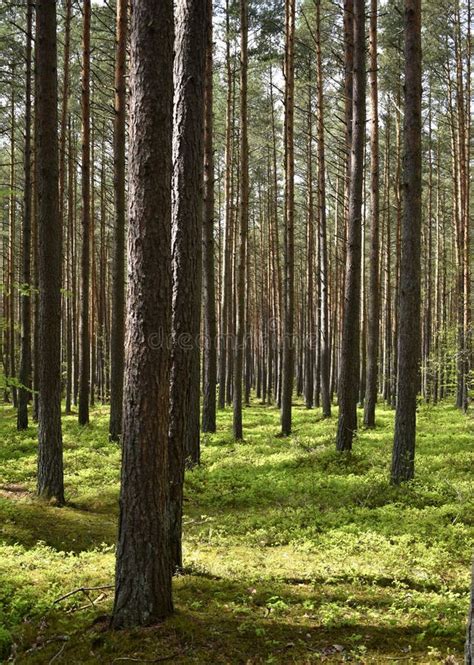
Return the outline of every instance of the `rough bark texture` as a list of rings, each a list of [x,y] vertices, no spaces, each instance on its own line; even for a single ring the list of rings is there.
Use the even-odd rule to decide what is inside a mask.
[[[38,469],[38,494],[61,504],[64,500],[61,413],[60,337],[61,331],[61,259],[62,232],[59,211],[58,167],[57,62],[56,19],[56,4],[54,0],[38,0],[36,4],[36,56],[37,98],[36,102],[37,118],[36,122],[38,221],[38,271],[39,293],[38,330],[38,388],[39,392],[38,415],[39,428]]]
[[[205,100],[204,155],[204,204],[203,227],[203,293],[204,315],[203,399],[202,416],[202,432],[216,432],[216,387],[217,373],[216,342],[217,338],[216,321],[214,250],[214,180],[213,129],[213,40],[212,17],[212,0],[207,0],[206,15],[207,22],[206,31],[206,67]]]
[[[295,21],[295,0],[286,0],[286,11],[285,79],[285,215],[284,292],[283,360],[282,373],[281,424],[281,432],[283,436],[287,436],[291,433],[292,423],[292,403],[294,372],[294,43]]]
[[[354,33],[353,68],[352,138],[350,172],[349,205],[347,239],[347,252],[345,274],[345,294],[338,393],[339,415],[336,448],[341,451],[351,449],[353,437],[357,427],[357,405],[359,378],[359,344],[361,263],[361,220],[365,118],[365,0],[355,0],[353,24]]]
[[[236,440],[241,440],[243,436],[242,417],[242,398],[243,358],[245,323],[245,287],[246,257],[248,226],[249,172],[248,158],[247,95],[248,45],[248,13],[247,0],[240,0],[240,142],[240,170],[239,235],[236,277],[237,300],[236,305],[236,334],[233,340],[234,350],[233,385],[233,435]]]
[[[78,419],[80,425],[86,425],[89,421],[90,367],[90,330],[89,307],[90,271],[90,224],[91,220],[90,207],[90,30],[91,8],[90,0],[84,0],[83,7],[83,51],[82,74],[82,161],[81,165],[82,207],[82,243],[81,266],[80,341],[80,365]]]
[[[128,251],[127,324],[126,329],[122,476],[121,483],[119,533],[117,549],[115,598],[112,625],[116,628],[153,624],[172,613],[171,566],[169,551],[168,465],[169,391],[170,350],[167,343],[171,330],[171,224],[173,9],[171,0],[141,0],[134,3],[131,17],[130,116],[129,180],[130,184]]]
[[[206,0],[179,0],[176,6],[175,24],[176,29],[174,76],[173,195],[172,232],[173,296],[172,327],[173,331],[169,444],[171,531],[171,544],[172,564],[174,568],[182,566],[181,536],[182,502],[185,456],[190,447],[193,451],[196,428],[195,415],[199,413],[199,366],[195,367],[196,357],[199,364],[199,345],[201,294],[201,272],[203,156],[205,49],[206,45]],[[196,432],[199,437],[199,415]]]
[[[403,199],[404,207],[402,222],[399,309],[397,401],[391,477],[395,484],[414,478],[414,467],[416,424],[416,403],[419,384],[420,342],[420,276],[421,212],[421,40],[421,0],[405,0],[404,26],[405,40],[405,87]]]
[[[370,230],[370,258],[368,300],[367,347],[366,385],[364,409],[364,425],[368,427],[375,427],[375,407],[377,399],[378,361],[379,331],[379,181],[378,101],[377,74],[377,0],[371,0],[370,31],[370,81],[371,103],[370,139],[371,155],[371,207]]]
[[[114,178],[115,220],[113,256],[112,299],[111,343],[110,352],[111,369],[110,386],[110,411],[109,436],[111,441],[118,441],[121,433],[122,418],[124,356],[124,300],[125,282],[124,278],[125,224],[125,139],[126,117],[126,78],[127,10],[127,0],[118,0],[116,10],[115,102],[114,131]]]
[[[24,184],[23,233],[22,264],[22,275],[23,289],[27,289],[27,292],[22,294],[20,304],[21,326],[21,356],[19,376],[20,384],[18,399],[17,428],[20,430],[28,428],[28,403],[30,398],[31,380],[31,290],[31,224],[32,202],[31,169],[31,81],[32,59],[32,25],[33,5],[32,0],[28,0],[27,4],[26,45],[26,79],[25,102]]]

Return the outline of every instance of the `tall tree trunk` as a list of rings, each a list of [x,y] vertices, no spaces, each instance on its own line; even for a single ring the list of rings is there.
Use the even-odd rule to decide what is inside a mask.
[[[339,415],[336,446],[339,451],[351,450],[354,434],[357,429],[357,405],[359,378],[359,350],[361,254],[361,224],[365,118],[365,0],[354,0],[354,17],[353,21],[354,33],[353,70],[352,141],[350,175],[349,210],[347,240],[348,238],[345,279],[345,303],[343,319],[338,395]]]
[[[233,117],[232,70],[230,52],[230,33],[229,0],[226,0],[226,78],[227,89],[226,107],[224,187],[225,226],[223,260],[224,264],[223,271],[223,279],[221,305],[219,351],[219,384],[218,405],[219,409],[225,408],[226,396],[227,358],[229,354],[231,326],[232,272],[232,241],[233,237],[232,166],[233,126],[232,121]]]
[[[153,624],[172,613],[171,562],[169,547],[168,478],[169,377],[170,353],[167,341],[171,331],[171,195],[172,149],[173,47],[173,5],[171,0],[142,0],[135,4],[131,17],[130,62],[131,112],[129,158],[129,175],[130,189],[128,250],[129,272],[127,295],[127,327],[125,363],[122,476],[121,483],[119,532],[117,550],[115,593],[112,626],[118,628]],[[164,343],[152,344],[152,335],[157,335]]]
[[[15,304],[16,279],[15,268],[16,226],[16,194],[15,190],[16,172],[15,136],[16,130],[16,120],[15,107],[16,103],[15,70],[15,64],[11,63],[11,94],[10,117],[10,183],[9,206],[9,235],[8,258],[8,352],[9,366],[8,376],[12,379],[11,384],[11,393],[13,406],[17,408],[16,365],[16,353]]]
[[[313,187],[312,146],[313,135],[312,131],[311,78],[308,82],[308,119],[307,174],[307,222],[306,233],[307,255],[306,278],[306,306],[307,328],[305,336],[305,369],[304,373],[305,387],[305,403],[307,408],[312,408],[314,404],[314,381],[315,347],[314,302],[314,222]],[[308,70],[311,75],[311,70],[308,63]]]
[[[202,214],[204,95],[206,38],[206,0],[179,0],[176,9],[176,33],[174,75],[173,198],[172,256],[173,260],[173,302],[172,325],[173,329],[169,445],[171,541],[171,562],[173,569],[182,567],[181,533],[184,465],[190,438],[195,436],[195,414],[199,412],[199,365],[196,369],[196,354],[199,363],[199,348],[198,341],[200,330]]]
[[[243,354],[245,325],[245,294],[246,258],[248,227],[248,202],[249,196],[247,107],[248,33],[248,13],[247,0],[240,0],[240,27],[241,31],[240,54],[240,194],[239,221],[239,234],[236,289],[237,300],[236,305],[236,332],[234,342],[233,393],[233,435],[236,440],[241,440],[243,436],[242,417]]]
[[[66,333],[67,337],[66,344],[66,362],[67,366],[66,375],[66,389],[65,410],[66,414],[70,414],[71,410],[73,387],[73,369],[74,327],[75,282],[73,278],[74,249],[75,245],[74,230],[74,166],[72,142],[71,121],[69,114],[68,119],[68,192],[67,219],[67,243],[66,262],[68,298],[66,300]]]
[[[213,38],[212,15],[212,0],[207,0],[207,24],[205,100],[204,147],[204,204],[203,227],[203,290],[204,312],[204,343],[202,427],[203,432],[216,432],[216,389],[217,369],[216,346],[217,337],[216,330],[215,274],[214,261],[214,165],[213,142]]]
[[[330,343],[329,320],[329,279],[326,214],[326,189],[325,182],[326,176],[324,138],[324,108],[321,48],[320,11],[321,0],[316,1],[316,34],[318,105],[318,170],[319,204],[319,264],[321,295],[321,341],[320,364],[321,388],[321,400],[323,417],[331,417],[330,380]]]
[[[378,127],[377,42],[377,0],[371,0],[370,31],[370,74],[371,108],[370,138],[371,158],[371,211],[370,234],[370,260],[368,294],[367,353],[366,384],[364,411],[364,424],[368,427],[375,427],[375,407],[377,399],[378,359],[379,333],[379,194],[379,150]]]
[[[281,409],[281,432],[283,436],[287,436],[291,433],[292,425],[292,405],[294,370],[294,44],[295,22],[295,0],[285,0],[285,9],[286,40],[285,49],[285,198],[285,239],[284,313],[283,348],[283,365]]]
[[[32,27],[33,5],[32,0],[28,0],[26,16],[26,79],[25,102],[25,133],[24,156],[24,188],[22,268],[22,279],[24,292],[21,296],[21,356],[19,377],[20,385],[18,400],[17,427],[20,430],[28,428],[28,412],[27,408],[30,396],[31,382],[31,301],[33,292],[31,286],[31,225],[32,203],[31,166],[31,84],[32,62]]]
[[[82,104],[82,181],[82,243],[81,266],[81,299],[80,322],[80,354],[79,403],[78,419],[80,425],[86,425],[89,421],[90,367],[90,315],[89,310],[90,292],[90,32],[91,4],[90,0],[83,0],[83,37],[82,90],[81,94]]]
[[[118,441],[122,430],[122,413],[124,370],[124,319],[125,267],[124,257],[125,247],[125,149],[126,127],[126,77],[127,15],[127,0],[117,0],[116,11],[115,93],[114,138],[114,183],[115,217],[112,284],[112,312],[110,354],[111,367],[110,386],[110,408],[109,437],[111,441]]]
[[[62,442],[61,421],[61,371],[60,345],[61,323],[61,265],[62,227],[59,211],[58,164],[57,65],[56,6],[55,0],[36,0],[36,27],[37,127],[36,146],[38,202],[38,268],[39,290],[38,333],[38,385],[39,395],[38,495],[53,500],[60,504],[64,503]]]
[[[421,0],[405,0],[404,26],[405,42],[405,103],[404,126],[404,168],[403,181],[404,211],[402,223],[399,315],[397,399],[391,477],[394,484],[414,478],[414,466],[416,426],[416,402],[419,383],[420,341],[420,251],[421,229],[421,18]]]

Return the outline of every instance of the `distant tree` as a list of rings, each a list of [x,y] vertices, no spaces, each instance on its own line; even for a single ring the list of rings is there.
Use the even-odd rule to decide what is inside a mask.
[[[239,231],[237,247],[236,294],[236,333],[233,342],[234,351],[233,376],[233,438],[240,441],[243,437],[242,410],[243,354],[245,326],[245,288],[249,206],[248,105],[248,9],[247,0],[240,0],[239,6],[240,10],[240,174]]]
[[[283,339],[282,390],[281,405],[281,432],[285,437],[291,433],[292,425],[292,408],[294,365],[294,50],[295,28],[295,0],[285,0],[285,61],[284,65],[285,79],[285,129],[284,133],[285,149],[285,192],[284,279],[284,306]]]
[[[203,378],[202,432],[216,432],[216,389],[217,369],[216,346],[217,337],[216,326],[216,305],[214,257],[215,253],[214,240],[214,189],[215,185],[214,174],[213,117],[213,36],[212,13],[212,0],[208,0],[206,10],[206,59],[205,82],[204,160],[204,205],[202,246],[203,250],[203,300],[204,322]]]
[[[90,193],[91,181],[90,170],[91,166],[90,147],[90,34],[91,4],[90,0],[83,0],[83,26],[81,99],[82,105],[82,147],[81,176],[82,198],[82,243],[81,266],[80,351],[79,400],[78,420],[80,425],[86,425],[89,421],[90,375],[90,314],[89,310],[90,300],[90,252],[91,230],[91,198]]]
[[[366,389],[364,404],[364,424],[368,427],[375,427],[375,407],[377,399],[379,333],[379,221],[379,137],[378,126],[379,122],[378,113],[377,32],[377,0],[371,0],[370,27],[369,31],[370,71],[370,90],[371,108],[370,131],[371,180],[370,245],[368,302],[367,359]]]
[[[26,11],[26,64],[25,113],[24,175],[24,187],[22,269],[22,276],[23,288],[27,291],[21,295],[21,357],[19,378],[20,386],[18,401],[17,426],[19,430],[28,428],[28,403],[30,398],[32,361],[31,356],[31,302],[32,298],[31,279],[31,229],[32,207],[32,191],[31,162],[32,158],[31,141],[31,122],[32,102],[31,98],[32,68],[32,31],[33,5],[32,0],[28,0]]]

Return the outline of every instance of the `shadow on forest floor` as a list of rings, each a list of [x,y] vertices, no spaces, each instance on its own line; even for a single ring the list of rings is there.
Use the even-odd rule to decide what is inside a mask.
[[[14,648],[17,663],[82,663],[111,662],[128,657],[143,661],[170,656],[171,663],[301,663],[326,661],[442,663],[451,653],[451,662],[461,662],[474,519],[472,422],[448,406],[420,409],[416,480],[403,488],[390,487],[388,477],[393,428],[393,411],[379,408],[377,430],[360,430],[352,455],[343,457],[332,451],[336,419],[320,421],[316,412],[297,405],[294,411],[295,429],[293,437],[278,439],[278,411],[254,403],[244,414],[245,443],[236,445],[230,438],[230,411],[218,413],[218,433],[203,437],[203,466],[187,474],[184,523],[186,574],[174,580],[176,614],[166,623],[145,630],[114,633],[104,630],[112,601],[110,588],[93,592],[94,608],[82,592],[54,604],[63,594],[80,587],[110,585],[113,580],[120,456],[119,448],[107,441],[107,408],[99,407],[92,413],[93,425],[79,429],[75,417],[64,417],[65,481],[68,505],[60,509],[34,498],[37,444],[35,428],[16,433],[13,410],[5,408],[1,416],[0,473],[0,658]]]

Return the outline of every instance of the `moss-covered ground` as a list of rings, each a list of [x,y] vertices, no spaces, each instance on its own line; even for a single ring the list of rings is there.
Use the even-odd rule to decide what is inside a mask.
[[[254,403],[244,412],[245,442],[236,444],[230,437],[231,411],[219,412],[217,434],[203,437],[202,467],[187,473],[185,507],[185,573],[174,580],[175,615],[164,624],[143,630],[112,632],[106,628],[112,602],[120,452],[107,438],[107,407],[95,408],[90,427],[78,428],[76,416],[64,417],[65,478],[68,506],[59,508],[39,502],[34,496],[37,444],[35,427],[17,434],[13,409],[5,406],[1,412],[0,475],[0,660],[21,663],[82,663],[149,662],[206,663],[301,663],[350,661],[360,663],[461,663],[474,531],[474,422],[447,405],[419,408],[416,481],[396,489],[388,484],[394,412],[381,406],[378,411],[377,430],[360,430],[352,455],[337,455],[334,450],[335,417],[323,422],[317,413],[295,404],[293,437],[280,439],[278,410]],[[55,603],[60,597],[81,587],[106,587],[88,593],[78,592]]]

